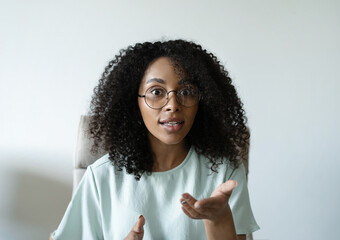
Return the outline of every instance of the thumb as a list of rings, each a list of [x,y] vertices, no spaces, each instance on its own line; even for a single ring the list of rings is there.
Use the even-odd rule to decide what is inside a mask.
[[[220,185],[220,189],[219,190],[225,194],[225,195],[230,196],[232,192],[236,187],[237,185],[237,181],[233,180],[229,180],[224,183]]]
[[[144,234],[144,230],[143,227],[145,223],[145,218],[141,215],[140,215],[135,225],[134,225],[132,229],[124,240],[139,240],[143,239]]]
[[[136,223],[132,229],[132,231],[136,232],[137,233],[142,233],[144,231],[143,227],[145,223],[145,217],[144,219],[143,215],[140,215]]]

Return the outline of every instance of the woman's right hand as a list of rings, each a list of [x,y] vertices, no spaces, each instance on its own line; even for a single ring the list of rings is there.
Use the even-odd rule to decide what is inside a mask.
[[[144,235],[144,231],[143,227],[145,223],[145,219],[141,214],[138,219],[136,223],[133,227],[132,229],[124,240],[142,240]]]

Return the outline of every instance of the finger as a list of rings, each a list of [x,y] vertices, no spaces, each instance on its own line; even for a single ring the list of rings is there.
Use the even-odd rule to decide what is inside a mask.
[[[208,211],[210,212],[212,207],[221,207],[225,202],[225,200],[218,198],[215,199],[215,198],[210,199],[209,201],[213,202],[215,204],[210,204],[213,206],[203,206],[201,203],[202,200],[197,200],[189,194],[187,193],[181,195],[184,197],[180,200],[182,204],[182,205],[186,207],[187,210],[195,216],[197,217],[197,214],[200,214],[201,216],[202,217],[206,215],[206,211]],[[190,208],[194,209],[193,210],[192,212]],[[189,206],[185,206],[186,203]],[[216,202],[217,200],[217,204]]]
[[[197,200],[189,194],[188,193],[184,193],[183,195],[182,193],[182,197],[181,201],[182,205],[187,204],[192,207],[194,207],[194,205]]]
[[[204,199],[197,201],[196,200],[195,206],[194,204],[195,209],[199,209],[214,208],[219,208],[224,207],[227,202],[228,202],[225,196],[214,196],[216,197],[212,197]]]
[[[182,210],[189,218],[196,219],[200,219],[197,214],[196,216],[195,216],[187,210],[185,206],[182,206]]]
[[[190,216],[189,217],[196,219],[198,219],[204,217],[200,214],[202,213],[197,212],[194,208],[187,203],[183,204],[182,205],[182,209],[183,209],[189,214],[186,214]]]
[[[200,200],[195,203],[195,207],[198,208],[217,208],[225,206],[228,202],[230,196],[233,190],[237,186],[237,182],[234,180],[228,180],[217,187],[215,191],[213,192],[211,197],[206,199]]]
[[[199,219],[204,218],[204,215],[200,212],[196,210],[194,206],[197,201],[197,200],[190,195],[191,194],[186,193],[182,195],[184,197],[180,199],[182,205],[182,209],[186,211],[184,212],[190,217],[194,219]]]
[[[143,215],[140,215],[137,221],[132,230],[133,231],[137,233],[142,233],[143,231],[143,227],[145,223],[145,217],[144,219]]]
[[[230,196],[232,192],[236,187],[237,185],[237,181],[233,180],[229,180],[219,186],[220,189],[219,190],[229,197],[230,197]]]

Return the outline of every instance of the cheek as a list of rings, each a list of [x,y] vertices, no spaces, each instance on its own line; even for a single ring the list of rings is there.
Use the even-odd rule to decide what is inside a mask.
[[[154,111],[146,105],[144,101],[140,101],[139,99],[138,103],[140,112],[145,125],[148,129],[150,125],[151,127],[157,123],[156,121],[157,117],[155,111]]]

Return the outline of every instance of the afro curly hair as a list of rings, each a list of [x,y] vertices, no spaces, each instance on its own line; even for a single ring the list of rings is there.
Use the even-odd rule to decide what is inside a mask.
[[[139,85],[146,69],[151,62],[160,57],[168,57],[174,65],[175,69],[184,71],[188,79],[198,88],[200,95],[198,111],[193,125],[186,137],[187,144],[194,147],[197,152],[207,157],[211,163],[211,170],[217,172],[219,164],[230,163],[232,167],[237,168],[240,162],[246,158],[244,149],[248,149],[249,139],[250,134],[246,125],[247,120],[243,109],[243,105],[233,85],[228,73],[213,54],[208,52],[196,43],[179,39],[175,40],[139,43],[122,50],[106,66],[98,85],[94,89],[89,111],[90,121],[87,133],[95,141],[91,152],[98,152],[99,147],[107,152],[113,165],[117,166],[120,171],[125,168],[127,173],[133,174],[138,181],[143,173],[152,174],[153,160],[148,138],[148,131],[142,120],[137,101]]]

